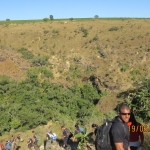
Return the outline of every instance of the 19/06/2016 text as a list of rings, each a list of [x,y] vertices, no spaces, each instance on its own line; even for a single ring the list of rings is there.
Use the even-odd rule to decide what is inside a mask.
[[[129,129],[129,131],[134,132],[150,132],[150,125],[143,125],[137,126],[133,125],[128,127]]]

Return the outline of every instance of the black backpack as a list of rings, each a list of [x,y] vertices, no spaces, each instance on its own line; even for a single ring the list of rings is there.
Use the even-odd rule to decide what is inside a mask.
[[[96,141],[96,146],[97,150],[112,150],[111,142],[110,140],[110,136],[109,132],[113,122],[113,120],[109,121],[107,120],[104,124],[99,127],[98,127],[96,135],[96,139],[95,143]]]

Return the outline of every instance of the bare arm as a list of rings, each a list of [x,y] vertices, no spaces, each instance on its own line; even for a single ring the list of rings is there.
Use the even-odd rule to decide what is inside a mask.
[[[115,143],[116,150],[124,150],[123,143],[123,142],[119,143]],[[130,150],[129,148],[128,150]]]
[[[128,146],[128,150],[131,150],[130,147],[131,146]]]

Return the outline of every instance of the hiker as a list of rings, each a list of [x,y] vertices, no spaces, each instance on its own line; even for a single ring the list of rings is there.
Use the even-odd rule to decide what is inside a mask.
[[[131,122],[131,125],[129,126],[130,136],[129,141],[130,149],[133,150],[137,150],[139,146],[140,148],[141,146],[141,150],[144,142],[144,135],[142,130],[143,126],[138,122],[137,122],[135,117],[132,111],[130,117],[129,122]],[[140,138],[140,143],[139,141]]]
[[[77,122],[75,125],[75,130],[74,135],[75,135],[81,132],[81,131]]]
[[[29,150],[34,150],[34,146],[32,138],[28,138],[27,145]]]
[[[74,136],[77,134],[82,132],[81,128],[79,126],[77,122],[75,125],[75,129]],[[77,138],[73,137],[72,141],[75,142],[79,142],[80,140],[80,138]]]
[[[17,136],[17,140],[20,141],[21,141],[21,138],[19,133]]]
[[[63,124],[63,126],[61,126],[61,128],[63,131],[63,135],[64,137],[63,142],[63,146],[64,148],[68,146],[68,142],[73,135],[72,134],[69,130],[70,129],[66,128]]]
[[[5,150],[4,144],[1,142],[0,143],[0,150]]]
[[[32,131],[33,135],[33,142],[35,150],[39,150],[38,141],[37,135],[36,135],[35,131]]]
[[[15,137],[11,143],[11,147],[10,150],[16,150],[17,146],[16,141]]]
[[[129,120],[130,116],[130,110],[129,106],[125,104],[121,104],[119,108],[119,112],[117,117],[115,117],[115,119],[113,121],[110,131],[110,139],[112,144],[113,150],[130,150],[129,143],[129,132],[127,124]]]
[[[20,135],[19,133],[16,137],[15,141],[16,149],[17,150],[21,149],[20,148],[20,142],[23,142],[23,140]]]
[[[12,135],[10,141],[11,145],[10,150],[16,150],[17,145],[16,144],[16,140],[14,135]]]
[[[55,141],[57,138],[56,134],[51,131],[48,131],[46,134],[46,140],[44,140],[44,149],[52,149],[52,145],[53,141]]]
[[[97,132],[98,126],[97,124],[92,124],[92,127],[94,130],[95,137]],[[95,148],[97,150],[97,143],[95,138],[94,142]]]
[[[48,131],[46,134],[47,140],[53,140],[51,141],[56,140],[57,137],[56,134],[51,131]]]
[[[13,136],[12,134],[10,142],[13,143],[15,140],[14,134]]]
[[[92,124],[92,127],[94,130],[95,137],[96,136],[98,125],[96,124]]]
[[[10,150],[11,146],[11,142],[10,141],[6,141],[5,145],[5,149],[8,150]]]

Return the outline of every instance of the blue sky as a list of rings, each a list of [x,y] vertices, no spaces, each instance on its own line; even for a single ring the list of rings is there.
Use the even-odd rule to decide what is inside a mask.
[[[73,18],[92,18],[96,15],[97,15],[101,18],[108,17],[128,17],[133,18],[131,17],[138,18],[150,18],[150,0],[0,0],[0,20],[6,20],[7,18],[11,20],[23,20],[38,19],[42,19],[46,17],[49,18],[50,15],[53,15],[54,19]]]

